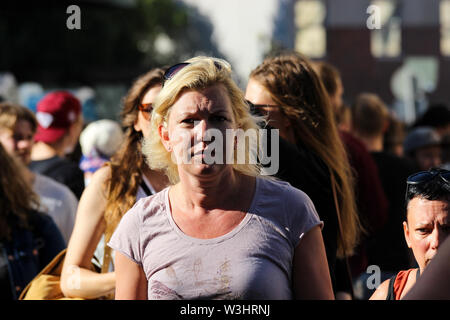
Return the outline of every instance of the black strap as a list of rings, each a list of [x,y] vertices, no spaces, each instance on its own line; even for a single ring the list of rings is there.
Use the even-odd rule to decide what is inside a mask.
[[[152,194],[152,193],[148,186],[147,185],[144,180],[142,180],[140,186],[143,190],[147,196],[153,195]]]
[[[394,285],[397,275],[397,274],[393,276],[390,279],[388,290],[388,294],[387,295],[386,300],[395,300],[394,289]]]
[[[388,293],[386,299],[387,300],[395,300],[394,289],[394,285],[397,275],[395,275],[390,278],[389,286],[388,291]],[[420,275],[420,268],[417,268],[416,278],[416,282],[419,279]]]

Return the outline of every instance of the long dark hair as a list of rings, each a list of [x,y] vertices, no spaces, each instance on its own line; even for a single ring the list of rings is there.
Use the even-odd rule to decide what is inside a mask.
[[[335,178],[335,187],[338,199],[341,220],[346,232],[338,240],[338,256],[351,255],[358,241],[361,228],[357,211],[353,186],[353,177],[344,146],[339,136],[328,96],[322,83],[307,58],[297,52],[288,52],[275,57],[268,57],[250,74],[250,78],[255,80],[267,89],[275,103],[282,106],[281,110],[292,124],[296,141],[305,145],[321,158]]]
[[[107,204],[104,216],[106,224],[105,237],[106,243],[108,242],[123,215],[133,206],[136,200],[137,191],[139,186],[142,181],[142,173],[146,165],[144,157],[141,151],[141,142],[143,137],[142,133],[135,130],[134,125],[138,118],[139,111],[138,107],[144,96],[152,87],[162,84],[164,71],[163,69],[158,68],[152,70],[141,76],[135,81],[123,100],[123,109],[121,113],[122,125],[125,131],[125,135],[124,142],[108,164],[111,169],[111,178],[107,186],[106,192]]]
[[[29,218],[31,210],[39,207],[39,198],[34,192],[31,186],[26,180],[23,173],[25,169],[21,163],[8,154],[0,142],[0,240],[10,241],[12,238],[12,231],[14,227],[25,228],[30,228]]]

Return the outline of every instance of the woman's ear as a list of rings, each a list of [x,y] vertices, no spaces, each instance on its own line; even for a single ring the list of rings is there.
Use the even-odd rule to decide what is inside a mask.
[[[409,237],[410,236],[410,232],[409,230],[407,221],[405,221],[403,222],[404,236],[408,247],[411,248]]]
[[[160,137],[160,139],[163,145],[168,152],[170,152],[172,151],[172,147],[170,141],[169,133],[167,128],[165,125],[161,124],[158,128],[158,133]]]

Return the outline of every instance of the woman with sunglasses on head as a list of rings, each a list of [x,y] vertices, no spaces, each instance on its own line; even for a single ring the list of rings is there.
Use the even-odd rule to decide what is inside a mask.
[[[125,129],[124,142],[116,153],[106,165],[95,172],[79,203],[75,225],[68,247],[61,278],[61,289],[66,296],[93,299],[106,296],[114,292],[116,275],[113,271],[112,259],[109,248],[105,246],[125,212],[132,207],[137,200],[161,190],[169,183],[164,173],[149,169],[141,152],[141,141],[150,134],[149,122],[151,118],[152,104],[161,89],[164,71],[160,69],[154,69],[138,78],[133,84],[124,100],[124,107],[121,113],[122,125]],[[94,253],[102,263],[102,274],[89,270]],[[74,274],[74,270],[79,271],[80,281],[78,286],[74,287],[71,283]]]
[[[407,245],[411,248],[418,266],[419,267],[401,271],[390,279],[385,281],[379,286],[370,299],[373,300],[400,300],[412,287],[436,254],[442,244],[450,236],[450,171],[439,169],[431,169],[428,171],[422,171],[407,178],[406,203],[406,219],[403,223],[404,234]]]
[[[278,177],[305,192],[312,200],[320,218],[324,223],[323,235],[332,282],[335,293],[337,287],[347,287],[351,293],[352,286],[348,268],[345,264],[337,263],[337,259],[351,256],[358,241],[361,228],[356,207],[352,173],[345,150],[338,133],[329,99],[323,85],[307,59],[298,53],[293,52],[267,58],[251,72],[249,81],[246,89],[245,98],[266,115],[268,125],[279,130],[280,137],[294,149],[286,154],[280,154],[280,168],[285,170]],[[336,273],[342,274],[342,269],[344,276],[337,277]],[[283,161],[288,167],[282,168]],[[340,232],[340,227],[346,232]],[[342,283],[336,283],[342,279]]]
[[[229,135],[229,132],[258,130],[255,120],[250,113],[242,92],[231,79],[231,68],[226,61],[207,57],[197,57],[168,69],[164,86],[155,102],[151,123],[151,133],[144,143],[143,151],[151,168],[165,171],[171,181],[171,186],[151,197],[140,200],[122,219],[109,244],[114,249],[117,280],[116,299],[327,299],[333,298],[323,242],[320,231],[321,223],[310,200],[304,193],[284,182],[261,177],[259,166],[248,161],[256,139],[250,138],[241,162],[234,151],[239,150],[248,136]],[[221,157],[211,160],[210,155],[216,156],[221,153]]]

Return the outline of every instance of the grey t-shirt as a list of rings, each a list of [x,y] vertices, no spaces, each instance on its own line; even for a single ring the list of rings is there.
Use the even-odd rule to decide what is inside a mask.
[[[200,239],[191,237],[183,233],[173,220],[169,204],[168,188],[150,197],[141,199],[124,216],[108,244],[112,248],[120,252],[142,267],[148,281],[148,299],[292,299],[292,266],[294,250],[299,243],[303,235],[316,225],[323,225],[318,216],[312,202],[306,194],[284,182],[261,178],[257,178],[254,197],[250,209],[239,225],[225,235],[210,239]]]

